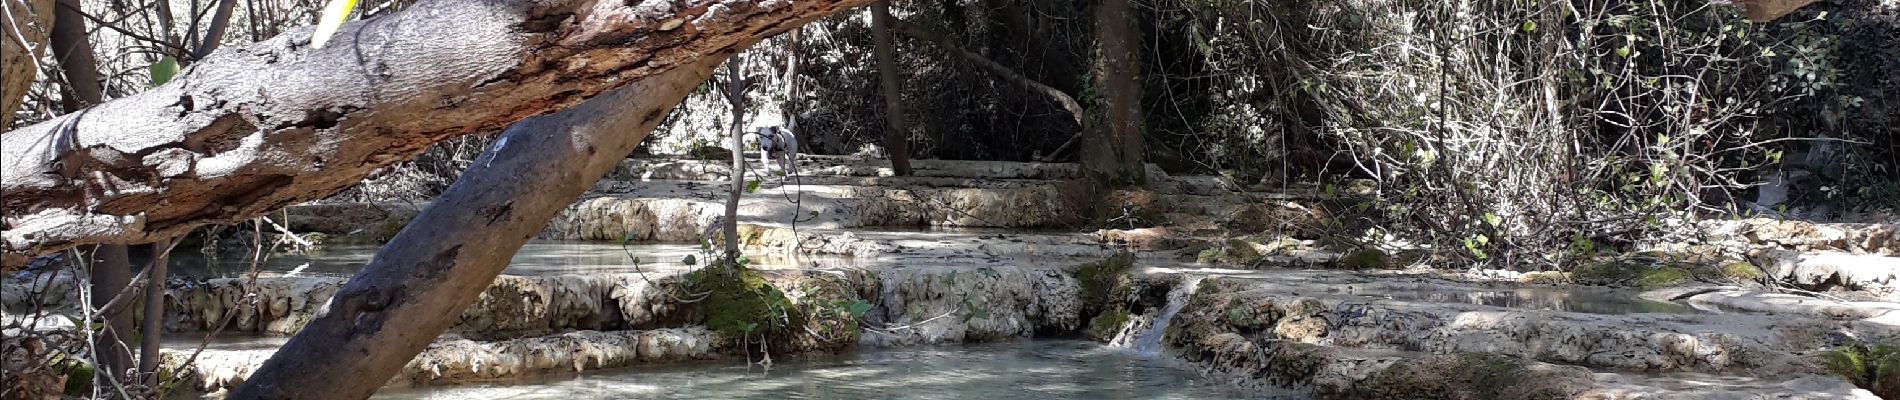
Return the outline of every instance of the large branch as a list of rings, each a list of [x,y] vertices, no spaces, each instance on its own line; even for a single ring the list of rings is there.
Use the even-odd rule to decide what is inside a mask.
[[[703,56],[663,74],[647,78],[566,111],[522,121],[508,128],[441,197],[437,198],[339,290],[324,310],[280,349],[230,397],[234,399],[359,399],[368,397],[433,340],[494,280],[521,246],[636,147],[689,92],[703,81],[724,57]]]
[[[0,242],[9,264],[79,244],[148,242],[204,224],[235,222],[295,203],[324,197],[361,180],[377,168],[413,157],[432,143],[464,134],[498,130],[515,121],[567,107],[606,91],[865,2],[861,0],[426,0],[398,13],[345,25],[326,48],[309,49],[309,28],[297,29],[267,41],[218,51],[164,86],[0,136],[0,209],[5,210]]]
[[[907,36],[930,42],[947,51],[1014,85],[1046,96],[1070,113],[1075,122],[1081,127],[1084,122],[1084,109],[1073,97],[1055,88],[1036,81],[1010,68],[970,50],[963,48],[942,35],[905,21],[893,19],[892,26],[899,32]]]
[[[1067,111],[1083,132],[1087,132],[1084,109],[1073,97],[1055,88],[1036,81],[1008,67],[987,58],[973,51],[963,48],[942,35],[913,24],[892,18],[890,23],[900,32],[907,36],[930,42],[1010,83],[1027,90],[1043,94]],[[1084,134],[1077,134],[1039,161],[1052,161],[1078,141]]]

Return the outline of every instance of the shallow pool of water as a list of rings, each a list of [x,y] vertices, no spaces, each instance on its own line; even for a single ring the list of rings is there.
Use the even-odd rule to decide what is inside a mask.
[[[1035,341],[954,347],[875,350],[819,358],[779,359],[769,372],[755,366],[748,370],[741,361],[720,361],[660,367],[640,367],[586,372],[579,375],[514,384],[385,389],[373,398],[397,400],[416,399],[561,399],[628,398],[651,399],[1029,399],[1046,400],[1121,399],[1304,398],[1292,393],[1239,392],[1219,383],[1202,380],[1190,371],[1176,368],[1169,363],[1086,341]]]

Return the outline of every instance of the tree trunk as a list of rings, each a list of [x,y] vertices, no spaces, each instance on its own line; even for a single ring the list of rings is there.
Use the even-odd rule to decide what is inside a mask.
[[[128,384],[126,372],[135,366],[130,350],[122,339],[135,331],[135,323],[132,312],[118,312],[105,316],[107,329],[94,337],[93,345],[96,352],[97,371],[103,371],[94,382],[95,387],[112,387],[103,380],[109,377],[122,385]],[[100,245],[93,253],[93,259],[86,264],[91,267],[90,286],[90,304],[96,309],[103,309],[131,282],[129,258],[126,245]]]
[[[55,56],[64,73],[67,85],[62,85],[62,106],[69,116],[75,115],[80,110],[103,101],[103,91],[97,70],[97,63],[87,33],[84,16],[80,14],[80,0],[56,0],[59,5],[56,9],[51,41]],[[17,145],[27,147],[25,143],[14,140],[5,140],[8,148],[3,154],[10,155],[17,150],[10,149]],[[18,194],[12,190],[13,174],[6,174],[4,187],[12,195]],[[5,139],[16,139],[32,135],[7,135]],[[99,132],[106,140],[114,132]],[[45,126],[48,122],[43,122],[33,127]],[[8,207],[9,214],[15,211]],[[12,165],[2,165],[11,169]]]
[[[205,33],[190,58],[194,60],[208,57],[212,51],[219,47],[231,19],[236,0],[220,0],[215,13]]]
[[[167,287],[168,253],[171,247],[171,240],[161,240],[151,245],[152,256],[147,273],[142,325],[140,329],[141,339],[138,367],[139,376],[143,384],[149,387],[158,387],[159,381],[158,369],[160,348],[163,332],[164,298]]]
[[[1099,110],[1091,115],[1097,119],[1083,134],[1096,136],[1091,140],[1083,140],[1080,159],[1085,176],[1095,188],[1100,189],[1142,184],[1145,179],[1142,140],[1142,119],[1140,101],[1138,40],[1140,35],[1133,23],[1128,0],[1099,0],[1094,11],[1096,42],[1095,57],[1092,76],[1098,95],[1093,103]]]
[[[48,45],[48,33],[52,28],[55,13],[53,0],[4,0],[6,14],[0,16],[0,35],[5,35],[0,40],[0,131],[12,125],[15,113],[22,106],[23,101],[38,73],[38,60],[43,56]]]
[[[531,0],[504,2],[424,1],[387,16],[345,24],[331,45],[311,51],[307,28],[200,60],[166,86],[0,135],[0,184],[5,228],[0,234],[4,265],[20,266],[28,255],[45,254],[81,244],[140,243],[181,234],[199,225],[238,222],[288,205],[321,198],[356,183],[379,168],[413,157],[434,142],[470,133],[498,130],[519,119],[566,108],[599,94],[862,3],[868,0],[701,0],[630,7],[621,2],[590,0]]]
[[[740,66],[744,57],[736,55],[728,59],[725,65],[727,77],[726,79],[727,99],[731,107],[732,120],[729,134],[732,158],[729,196],[725,204],[722,222],[724,249],[721,261],[731,261],[739,255],[739,244],[736,218],[740,198],[743,194],[745,183],[745,151],[743,139],[744,127],[744,94],[748,85],[740,71]]]
[[[629,154],[673,108],[715,68],[726,54],[705,54],[559,113],[528,119],[509,127],[443,195],[408,224],[335,294],[325,310],[294,336],[229,397],[235,399],[361,399],[370,396],[450,325],[508,264],[513,254],[556,215]],[[734,43],[727,51],[744,47],[748,43]]]
[[[786,86],[786,99],[782,104],[782,113],[784,117],[785,128],[797,134],[798,107],[801,93],[798,82],[798,65],[800,61],[802,52],[801,37],[802,27],[795,28],[788,32],[788,57],[784,82]]]
[[[885,144],[895,175],[902,176],[913,175],[909,160],[908,133],[904,110],[901,102],[892,30],[893,19],[889,9],[889,0],[881,0],[871,5],[874,46],[874,55],[878,64],[880,84],[879,85],[885,111]]]
[[[103,96],[97,65],[86,29],[84,16],[79,14],[79,0],[56,0],[63,6],[57,7],[51,41],[67,82],[62,93],[62,105],[69,116],[85,107],[102,102]],[[134,367],[130,350],[121,338],[135,332],[133,313],[117,313],[106,317],[106,330],[93,338],[93,346],[100,373],[94,384],[104,388],[104,379],[110,378],[122,385],[130,383],[125,379],[127,370]],[[90,267],[90,300],[92,307],[105,308],[130,281],[130,265],[126,245],[110,244],[96,247],[93,261],[86,264]]]

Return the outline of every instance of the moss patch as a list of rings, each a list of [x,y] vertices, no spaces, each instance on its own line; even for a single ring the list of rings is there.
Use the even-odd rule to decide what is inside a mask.
[[[711,267],[691,273],[688,277],[696,291],[709,292],[704,302],[705,322],[708,328],[726,337],[737,338],[749,335],[770,334],[803,324],[803,315],[783,293],[764,279],[758,272],[741,266],[728,267]]]
[[[1720,272],[1723,277],[1736,280],[1745,281],[1759,281],[1766,275],[1757,267],[1749,263],[1736,261],[1725,264],[1720,267]]]
[[[1828,371],[1839,375],[1860,388],[1866,389],[1884,399],[1900,399],[1900,344],[1892,343],[1871,344],[1867,343],[1850,343],[1824,352],[1820,356],[1822,366]]]
[[[1085,310],[1098,310],[1103,308],[1109,303],[1116,288],[1123,285],[1128,272],[1133,266],[1133,253],[1121,252],[1103,260],[1072,266],[1066,270],[1078,280],[1082,290]]]
[[[1389,268],[1392,264],[1390,258],[1387,253],[1377,248],[1365,247],[1351,252],[1337,260],[1335,264],[1338,268],[1354,270],[1381,269]]]
[[[1647,261],[1639,258],[1585,263],[1572,270],[1572,277],[1577,283],[1592,284],[1634,286],[1645,289],[1653,289],[1674,286],[1690,282],[1694,276],[1688,268],[1672,263]]]
[[[1464,353],[1453,356],[1440,356],[1404,360],[1381,371],[1346,395],[1350,398],[1447,398],[1470,399],[1567,399],[1588,387],[1588,374],[1580,369],[1553,369],[1531,368],[1529,361],[1505,356],[1477,353]]]
[[[1105,311],[1090,320],[1089,326],[1085,332],[1086,337],[1090,340],[1101,342],[1107,342],[1112,340],[1128,322],[1130,318],[1129,314],[1123,309],[1117,307]]]
[[[1244,240],[1236,239],[1229,239],[1221,242],[1219,246],[1203,250],[1198,253],[1196,259],[1197,263],[1206,264],[1252,265],[1264,257],[1252,244]]]

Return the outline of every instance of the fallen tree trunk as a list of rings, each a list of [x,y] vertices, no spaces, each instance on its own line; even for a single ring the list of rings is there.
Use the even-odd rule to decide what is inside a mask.
[[[0,136],[0,207],[5,213],[0,239],[6,265],[80,244],[149,242],[210,223],[232,223],[292,204],[323,197],[355,183],[382,166],[409,159],[433,143],[463,134],[498,130],[517,120],[568,107],[601,93],[763,38],[774,32],[861,4],[865,0],[703,0],[630,2],[589,0],[429,0],[388,16],[346,24],[326,48],[311,50],[309,28],[297,29],[267,41],[220,50],[166,85]]]
[[[508,128],[455,183],[387,244],[333,296],[327,307],[280,349],[230,397],[236,399],[366,399],[449,326],[506,267],[516,251],[546,225],[548,220],[575,200],[630,153],[666,115],[726,57],[702,55],[672,69],[552,115],[527,119]]]

